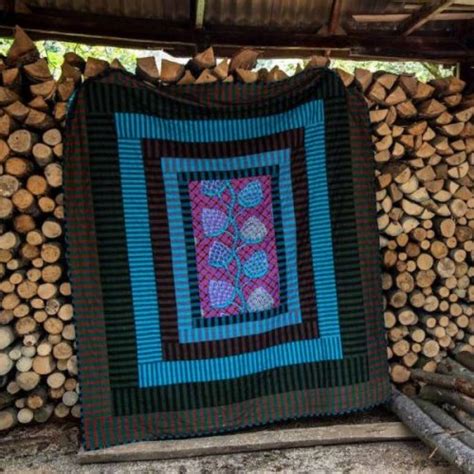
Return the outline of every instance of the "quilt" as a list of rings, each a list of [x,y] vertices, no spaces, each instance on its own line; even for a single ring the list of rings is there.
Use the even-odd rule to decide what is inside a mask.
[[[345,89],[337,75],[328,69],[312,69],[280,82],[268,84],[213,83],[201,85],[152,87],[124,71],[112,70],[83,84],[74,98],[68,119],[65,156],[65,197],[69,269],[72,282],[78,341],[84,448],[90,450],[129,442],[206,435],[303,417],[341,414],[368,408],[385,401],[390,394],[384,341],[372,153],[366,104],[358,88]]]

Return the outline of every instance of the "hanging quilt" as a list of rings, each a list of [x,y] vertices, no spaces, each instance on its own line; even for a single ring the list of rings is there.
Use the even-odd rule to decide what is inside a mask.
[[[152,87],[117,69],[85,83],[74,98],[68,123],[65,170],[65,185],[68,252],[78,335],[85,450],[130,442],[213,434],[294,418],[345,413],[364,409],[385,401],[390,393],[383,331],[377,231],[370,135],[365,101],[357,88],[345,89],[336,74],[327,69],[312,69],[275,84],[216,84]]]

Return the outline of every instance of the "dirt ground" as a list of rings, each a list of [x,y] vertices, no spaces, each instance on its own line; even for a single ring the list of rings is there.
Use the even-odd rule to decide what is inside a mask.
[[[421,443],[416,441],[330,446],[239,454],[210,456],[198,458],[149,462],[79,465],[76,460],[79,432],[77,425],[50,425],[46,427],[30,428],[18,428],[0,438],[0,472],[9,474],[28,473],[74,473],[107,474],[144,472],[149,473],[183,474],[240,473],[370,473],[429,473],[444,474],[457,472],[435,454],[430,460],[430,451]]]

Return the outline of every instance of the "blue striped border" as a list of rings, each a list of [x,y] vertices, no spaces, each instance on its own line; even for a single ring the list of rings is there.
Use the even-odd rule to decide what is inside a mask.
[[[176,300],[180,302],[178,313],[179,338],[181,343],[186,343],[225,339],[263,333],[281,327],[301,322],[297,268],[296,241],[296,227],[291,180],[290,161],[291,153],[289,149],[231,158],[190,160],[185,158],[162,157],[161,161],[167,204],[176,294]],[[243,170],[260,166],[270,166],[276,164],[280,165],[280,192],[282,203],[282,218],[285,223],[284,230],[284,238],[288,286],[288,311],[272,318],[259,321],[202,328],[192,328],[192,310],[187,262],[186,245],[181,204],[179,194],[177,174],[180,172],[201,171]]]
[[[119,113],[115,114],[117,132],[119,139],[119,151],[127,242],[132,280],[137,276],[132,286],[132,294],[137,334],[139,381],[141,387],[146,387],[191,382],[218,380],[247,375],[272,368],[309,362],[339,359],[343,357],[338,320],[337,296],[334,271],[325,158],[323,102],[318,100],[307,103],[284,114],[249,119],[229,120],[207,120],[187,121],[169,120],[139,114]],[[185,141],[229,141],[254,138],[305,126],[305,142],[308,174],[310,209],[310,231],[316,287],[320,338],[286,343],[259,351],[221,358],[189,361],[169,361],[157,360],[161,355],[161,343],[159,335],[158,305],[155,284],[150,285],[149,277],[143,277],[145,271],[153,273],[153,263],[146,196],[145,192],[136,194],[138,188],[146,189],[143,161],[139,140],[146,138]],[[141,286],[148,286],[146,292]]]

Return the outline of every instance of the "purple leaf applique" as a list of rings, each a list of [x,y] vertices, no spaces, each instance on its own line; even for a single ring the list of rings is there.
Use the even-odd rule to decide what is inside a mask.
[[[209,250],[208,263],[212,266],[216,268],[227,268],[232,260],[233,256],[232,252],[230,248],[224,244],[218,241],[214,241],[211,246]]]
[[[233,302],[235,295],[235,290],[233,286],[229,283],[225,281],[221,280],[211,280],[209,284],[209,294],[211,307],[221,309],[228,307]]]
[[[217,209],[203,208],[201,218],[204,232],[207,237],[216,237],[222,234],[226,229],[228,225],[228,219],[225,213]]]

